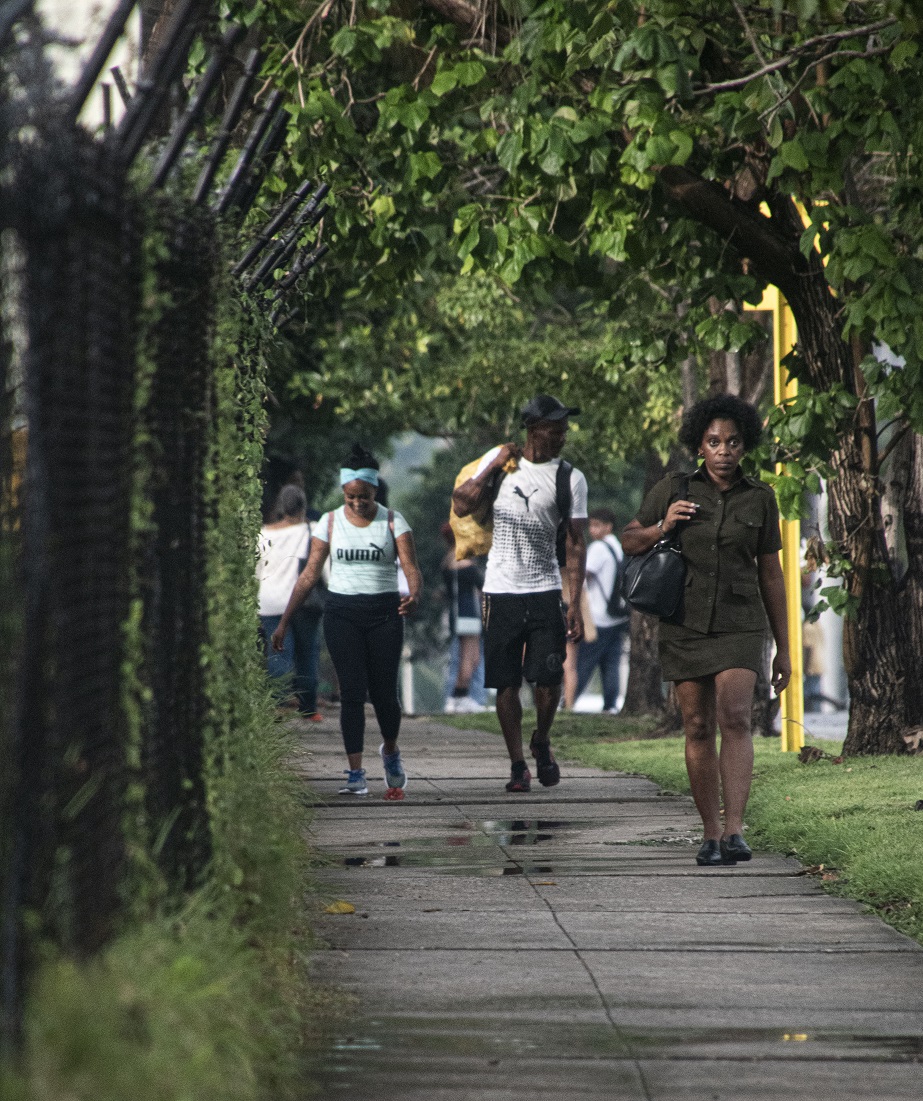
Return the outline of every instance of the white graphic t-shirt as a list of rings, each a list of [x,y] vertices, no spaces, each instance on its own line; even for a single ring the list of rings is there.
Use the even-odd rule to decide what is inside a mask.
[[[556,501],[556,479],[560,458],[537,464],[521,458],[517,470],[504,476],[493,509],[493,541],[488,557],[483,592],[489,594],[542,592],[561,588],[561,574],[556,557],[556,533],[560,519]],[[571,472],[572,519],[586,519],[588,490],[585,476],[575,468]],[[500,448],[494,448],[480,461],[476,474],[481,473],[499,453]]]
[[[586,585],[593,622],[597,627],[605,628],[627,623],[627,615],[614,618],[607,613],[607,604],[617,577],[617,562],[621,562],[623,553],[620,543],[614,535],[610,534],[601,539],[592,541],[589,545],[587,553],[587,572]]]
[[[376,518],[367,527],[357,527],[346,519],[343,506],[335,510],[330,565],[329,592],[345,595],[375,594],[399,591],[396,556],[396,538],[412,529],[399,512],[393,512],[394,530],[393,539],[388,523],[388,510],[379,503]],[[314,538],[328,542],[329,513],[325,513],[314,527]]]

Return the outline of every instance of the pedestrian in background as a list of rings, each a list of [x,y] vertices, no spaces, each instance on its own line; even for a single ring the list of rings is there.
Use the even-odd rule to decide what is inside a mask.
[[[586,636],[580,644],[577,659],[577,698],[585,690],[596,668],[600,670],[603,696],[602,711],[615,715],[620,691],[620,667],[629,621],[629,610],[621,594],[623,552],[621,544],[613,532],[616,521],[615,513],[607,507],[590,510],[588,523],[590,540],[587,551],[586,586],[591,617],[596,629],[594,640]]]
[[[441,571],[448,604],[450,641],[449,672],[444,709],[446,713],[474,713],[484,711],[484,681],[481,609],[481,587],[483,583],[483,568],[476,558],[468,558],[458,561],[455,556],[455,539],[450,523],[444,523],[439,531],[448,548],[442,563]]]
[[[562,698],[559,705],[560,710],[573,711],[578,694],[578,653],[585,642],[595,642],[597,635],[596,628],[591,616],[586,583],[580,591],[580,607],[583,624],[583,634],[580,641],[567,640],[562,686]],[[566,609],[570,603],[569,583],[566,574],[562,573],[562,600]]]
[[[329,587],[325,605],[324,637],[340,683],[342,733],[348,764],[346,783],[339,793],[361,796],[368,793],[363,759],[366,697],[370,697],[382,735],[381,755],[388,789],[386,798],[402,798],[407,778],[397,743],[402,715],[398,692],[398,674],[403,642],[403,618],[417,606],[422,585],[412,533],[404,517],[375,501],[379,464],[372,454],[357,445],[339,473],[345,504],[321,517],[316,526],[311,554],[271,640],[275,650],[282,651],[287,627],[300,603],[316,584],[329,557],[331,563]],[[403,597],[398,590],[397,561],[401,560],[409,591]]]
[[[622,544],[627,555],[644,554],[666,535],[678,538],[687,572],[684,599],[676,616],[659,624],[659,652],[664,679],[674,682],[686,738],[686,763],[693,797],[703,823],[704,838],[696,859],[701,867],[750,860],[752,853],[742,836],[753,767],[751,716],[756,678],[762,668],[767,618],[776,646],[770,682],[778,696],[788,684],[791,674],[784,578],[779,557],[781,542],[778,510],[773,490],[758,478],[745,476],[739,463],[759,441],[763,427],[755,407],[727,393],[701,401],[686,411],[679,436],[680,442],[703,461],[693,474],[671,473],[651,488],[637,515],[622,532]],[[721,731],[720,755],[716,743],[716,729]]]
[[[259,539],[259,559],[256,572],[259,585],[259,618],[266,651],[267,672],[277,683],[293,675],[291,686],[297,700],[298,713],[313,721],[322,721],[317,709],[321,622],[323,611],[323,584],[319,583],[294,610],[290,619],[291,627],[281,651],[275,650],[268,644],[289,602],[300,572],[308,559],[312,533],[310,524],[306,519],[306,497],[300,486],[288,484],[282,487],[275,506],[281,518],[262,526]]]

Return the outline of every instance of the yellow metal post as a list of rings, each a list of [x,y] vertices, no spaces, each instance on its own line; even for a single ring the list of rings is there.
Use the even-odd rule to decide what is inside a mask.
[[[798,751],[804,744],[803,643],[802,636],[800,519],[781,521],[782,547],[782,567],[785,580],[792,673],[790,683],[781,695],[781,750],[792,752]],[[789,376],[781,361],[795,346],[797,336],[793,315],[784,298],[775,287],[769,287],[766,296],[772,299],[774,351],[774,397],[777,404],[797,395],[797,381]],[[781,474],[783,467],[779,465],[776,472]]]

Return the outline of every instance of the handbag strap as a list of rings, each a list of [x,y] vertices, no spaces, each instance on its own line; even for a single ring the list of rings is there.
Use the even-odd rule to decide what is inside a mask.
[[[685,472],[681,478],[678,496],[671,494],[668,503],[668,510],[670,505],[675,500],[686,499],[688,495],[690,475]],[[679,537],[681,534],[680,524],[684,524],[688,521],[678,521],[673,531],[663,536],[661,541],[666,540],[679,546]]]
[[[388,509],[388,526],[394,547],[395,563],[399,563],[399,554],[396,539],[394,520],[394,509]]]

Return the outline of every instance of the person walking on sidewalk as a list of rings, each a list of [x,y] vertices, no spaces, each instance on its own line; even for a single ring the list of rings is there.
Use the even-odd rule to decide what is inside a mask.
[[[560,771],[550,748],[550,731],[560,698],[567,639],[579,642],[584,630],[578,599],[565,609],[561,599],[562,579],[559,561],[563,551],[570,592],[579,594],[585,578],[587,481],[582,473],[560,459],[568,428],[568,417],[579,412],[548,395],[536,395],[520,412],[526,432],[525,447],[509,442],[486,453],[473,476],[454,490],[452,506],[459,517],[477,511],[494,490],[492,547],[488,555],[484,586],[485,685],[497,689],[496,709],[511,763],[511,778],[506,787],[509,792],[529,792],[532,779],[524,755],[520,693],[523,677],[533,684],[537,719],[530,746],[540,784],[551,787],[560,781]],[[496,479],[511,457],[518,461],[517,469],[504,475],[496,490]]]
[[[586,586],[592,618],[596,628],[596,638],[591,641],[586,637],[580,644],[577,657],[577,673],[576,698],[584,691],[596,669],[600,669],[603,693],[602,712],[615,714],[620,688],[620,664],[629,621],[628,607],[621,595],[621,568],[624,556],[620,542],[613,532],[617,516],[611,509],[600,507],[589,512],[589,528],[590,542],[587,553]]]
[[[311,525],[306,519],[306,498],[302,488],[288,483],[280,491],[278,503],[281,519],[262,525],[259,541],[259,558],[256,573],[259,584],[259,613],[261,634],[265,643],[268,675],[277,683],[294,674],[291,687],[297,699],[298,714],[312,721],[321,721],[317,706],[321,619],[323,612],[323,594],[320,585],[311,592],[311,598],[296,608],[290,620],[291,628],[280,653],[269,646],[269,639],[278,625],[301,570],[307,559],[312,536]]]
[[[402,714],[398,693],[398,672],[403,643],[403,620],[418,604],[422,583],[412,532],[403,516],[375,502],[379,465],[372,454],[357,446],[339,473],[345,504],[323,515],[315,527],[310,556],[272,638],[273,648],[280,652],[291,617],[319,578],[326,559],[332,561],[324,617],[324,637],[340,683],[342,732],[348,764],[347,781],[339,794],[366,795],[368,791],[363,761],[366,695],[371,699],[383,738],[380,749],[388,790],[385,798],[400,799],[408,782],[397,743]],[[400,596],[397,575],[398,558],[406,576],[409,593]]]
[[[778,553],[781,548],[778,507],[772,489],[758,478],[745,476],[739,462],[760,440],[762,425],[755,407],[728,393],[698,402],[684,414],[679,441],[703,462],[693,474],[670,473],[650,490],[637,515],[621,533],[626,554],[644,554],[666,535],[676,532],[687,569],[685,596],[677,615],[660,623],[659,652],[664,680],[674,681],[686,739],[686,761],[693,797],[703,823],[704,839],[696,858],[700,867],[748,861],[752,854],[742,835],[753,767],[751,714],[757,675],[762,668],[767,617],[776,647],[770,680],[777,695],[787,686],[791,675],[784,577]],[[720,755],[716,743],[716,726],[721,732]]]
[[[448,548],[441,567],[444,588],[448,601],[450,642],[449,671],[451,676],[447,678],[444,711],[449,714],[482,712],[486,709],[481,701],[484,695],[483,675],[481,603],[481,587],[483,583],[483,567],[475,558],[456,560],[454,532],[448,522],[443,524],[440,533]]]

